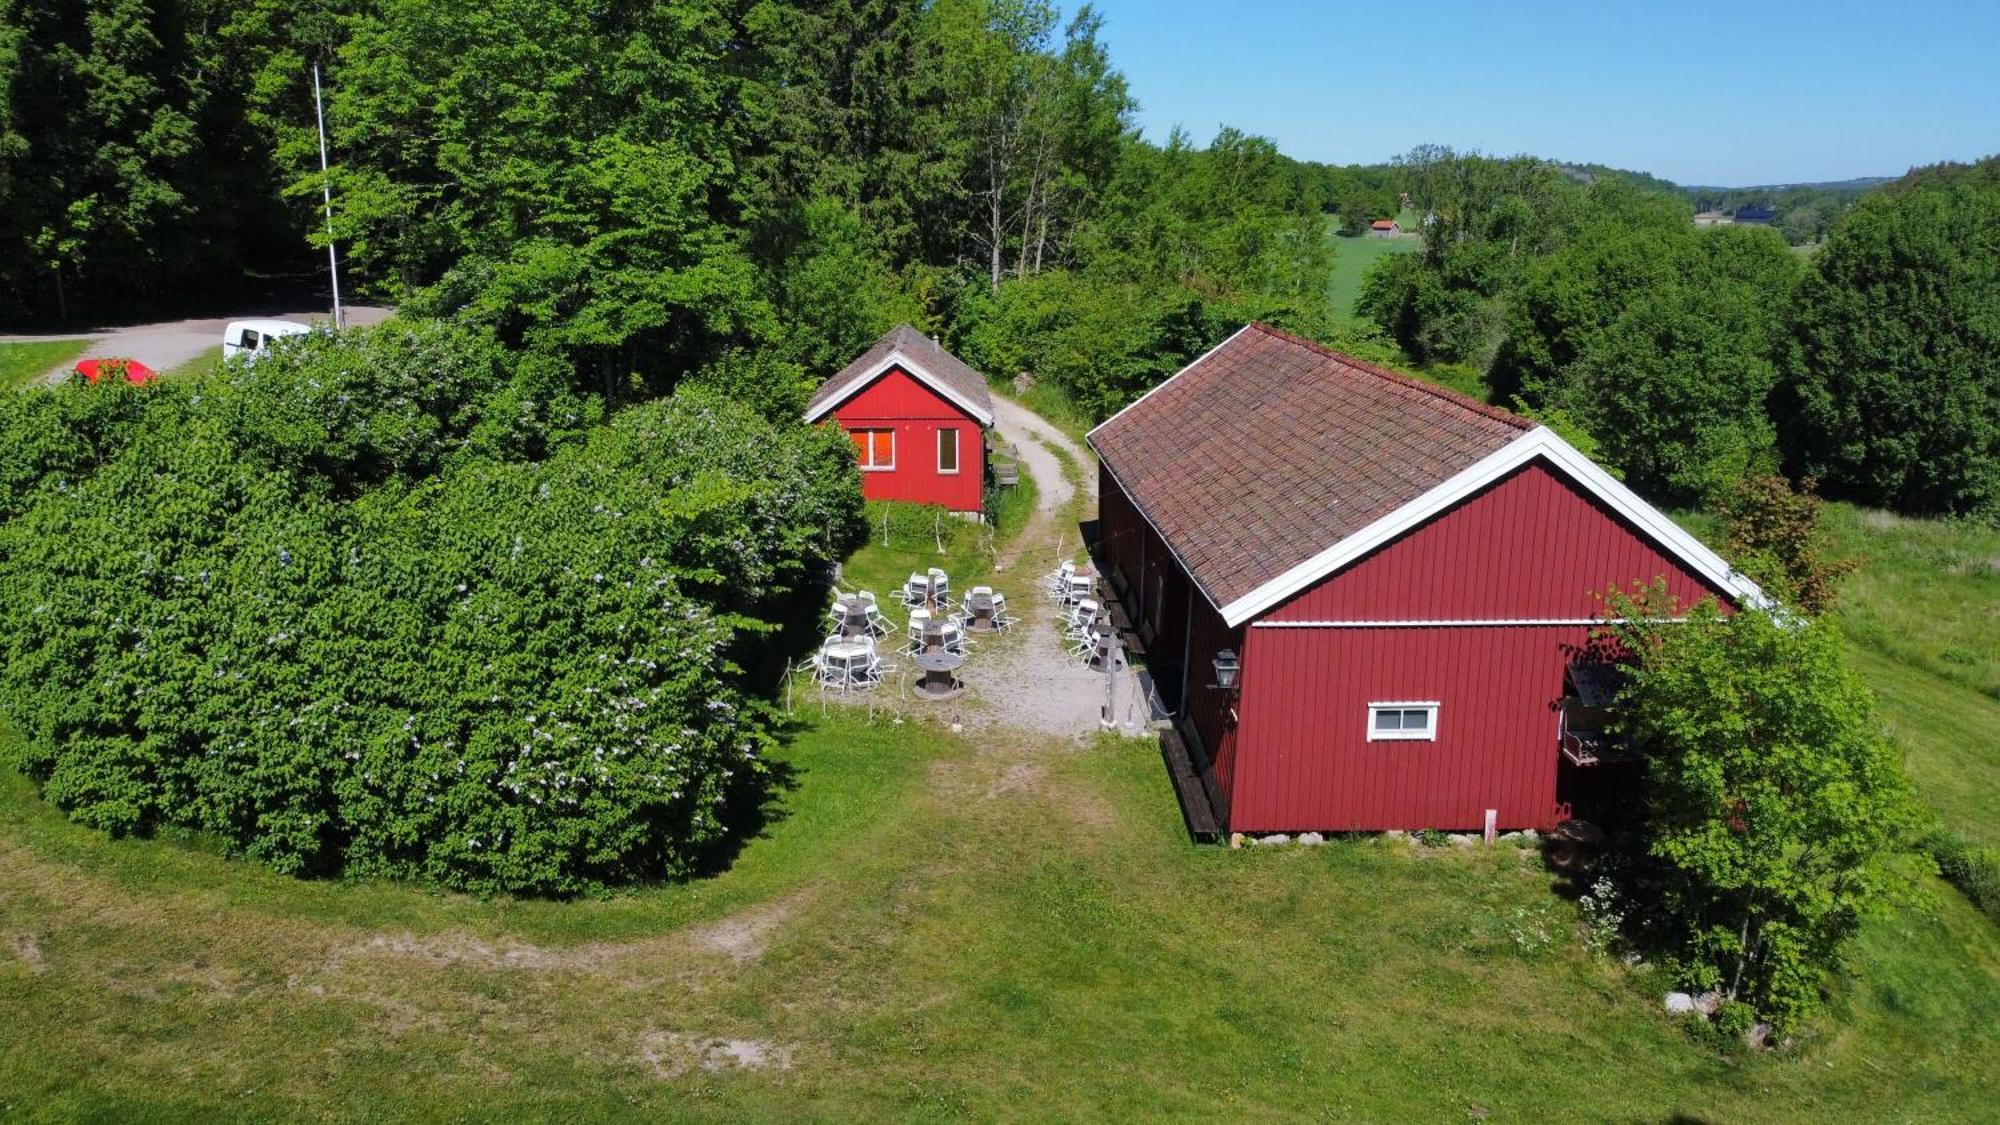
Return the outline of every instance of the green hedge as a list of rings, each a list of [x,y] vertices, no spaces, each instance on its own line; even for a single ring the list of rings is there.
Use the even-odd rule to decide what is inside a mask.
[[[29,737],[21,766],[75,819],[120,834],[176,825],[212,833],[284,871],[390,875],[474,890],[566,894],[688,874],[725,832],[731,805],[761,801],[761,753],[773,729],[762,683],[738,667],[739,639],[779,627],[814,576],[859,535],[858,485],[843,441],[801,425],[774,425],[710,393],[686,393],[594,424],[594,407],[516,369],[479,336],[423,323],[303,343],[208,377],[141,390],[71,386],[0,407],[0,457],[0,710]]]

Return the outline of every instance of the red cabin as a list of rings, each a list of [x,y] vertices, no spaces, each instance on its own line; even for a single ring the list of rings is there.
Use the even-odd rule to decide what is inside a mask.
[[[1140,638],[1161,695],[1175,711],[1182,796],[1195,827],[1248,833],[1438,829],[1551,828],[1596,791],[1616,755],[1597,732],[1608,679],[1586,650],[1605,589],[1662,579],[1684,603],[1712,594],[1728,606],[1763,602],[1756,585],[1549,430],[1527,419],[1253,323],[1090,433],[1101,467],[1098,561]]]
[[[942,505],[957,512],[983,513],[984,431],[994,423],[993,409],[985,378],[928,337],[903,324],[882,337],[870,349],[820,387],[809,403],[804,419],[812,423],[831,416],[852,438],[862,467],[864,498]]]

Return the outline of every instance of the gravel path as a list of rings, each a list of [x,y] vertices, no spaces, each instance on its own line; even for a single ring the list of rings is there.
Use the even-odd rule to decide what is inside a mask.
[[[1039,490],[1035,516],[999,559],[996,586],[1010,596],[1010,608],[1020,622],[1009,635],[985,640],[961,674],[976,705],[968,709],[963,720],[971,727],[993,726],[1082,739],[1098,732],[1108,705],[1119,728],[1129,734],[1143,733],[1150,718],[1137,675],[1126,669],[1113,679],[1069,659],[1059,625],[1060,608],[1041,593],[1040,580],[1061,558],[1080,556],[1081,533],[1069,518],[1077,486],[1064,474],[1068,465],[1085,469],[1093,464],[1088,451],[1052,424],[1012,400],[995,396],[996,431],[1012,447]],[[1078,517],[1094,516],[1096,474],[1079,471],[1085,494]],[[1115,702],[1107,702],[1107,686],[1115,688]]]
[[[224,317],[200,318],[103,328],[83,333],[40,335],[0,335],[0,343],[76,340],[92,341],[86,356],[132,358],[160,372],[171,370],[220,349],[223,330],[230,321],[241,319],[279,319],[311,324],[326,323],[330,318],[326,311],[300,312],[261,311]],[[363,326],[378,323],[391,315],[391,309],[369,306],[347,306],[344,311],[349,326]],[[65,364],[45,374],[42,382],[54,384],[70,374],[71,364]]]

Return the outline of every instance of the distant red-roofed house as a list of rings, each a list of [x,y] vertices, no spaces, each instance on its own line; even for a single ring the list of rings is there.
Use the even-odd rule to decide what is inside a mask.
[[[1376,219],[1370,225],[1370,235],[1376,237],[1394,237],[1402,233],[1399,223],[1390,219]]]
[[[804,413],[808,423],[831,419],[850,434],[861,466],[864,498],[934,504],[967,514],[984,511],[984,430],[994,423],[992,404],[985,377],[908,324],[893,329],[817,390]]]
[[[1549,430],[1521,417],[1254,323],[1092,431],[1087,438],[1101,460],[1097,560],[1146,650],[1154,681],[1173,710],[1198,786],[1182,785],[1184,803],[1203,803],[1217,832],[1481,829],[1490,810],[1498,829],[1552,827],[1600,786],[1609,748],[1571,719],[1603,704],[1603,678],[1579,657],[1601,612],[1600,593],[1658,579],[1685,603],[1712,594],[1729,607],[1764,599],[1756,585]]]

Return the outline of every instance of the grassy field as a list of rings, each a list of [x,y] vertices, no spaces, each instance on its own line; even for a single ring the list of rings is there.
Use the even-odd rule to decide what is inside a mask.
[[[1359,295],[1363,277],[1368,269],[1384,256],[1412,252],[1420,248],[1421,242],[1418,237],[1381,238],[1357,236],[1334,238],[1335,260],[1329,284],[1329,298],[1335,315],[1341,324],[1358,325],[1362,322],[1353,310]]]
[[[1721,1050],[1658,1007],[1664,981],[1590,950],[1553,878],[1527,849],[1430,849],[1380,838],[1240,851],[1190,846],[1153,744],[1107,738],[1089,745],[996,733],[957,735],[931,721],[878,722],[837,709],[805,714],[776,758],[785,777],[764,830],[721,875],[570,904],[472,898],[386,884],[299,881],[223,857],[204,839],[112,840],[69,823],[16,775],[0,773],[0,1059],[0,1106],[46,1118],[243,1119],[984,1119],[1529,1120],[1561,1112],[1585,1120],[1985,1120],[2000,1089],[2000,930],[1934,877],[1865,928],[1829,1008],[1795,1052],[1752,1056]],[[1966,684],[1856,644],[1926,799],[1953,825],[1990,842],[2000,831],[1993,700]],[[980,537],[868,547],[849,562],[847,586],[887,586],[934,561],[968,585],[992,556]],[[1885,535],[1849,588],[1858,607],[1919,581],[1931,525],[1904,528],[1855,515],[1855,526]],[[1971,571],[1937,579],[1964,593]]]
[[[1892,736],[1904,751],[1906,768],[1921,799],[1937,812],[1945,825],[1988,847],[2000,842],[2000,700],[2000,530],[1964,521],[1910,519],[1836,503],[1825,506],[1825,524],[1834,555],[1856,561],[1856,569],[1844,580],[1837,613],[1856,668],[1876,693]],[[1694,514],[1682,520],[1706,541],[1720,546],[1724,538],[1719,520]]]
[[[52,341],[25,343],[0,343],[0,391],[10,391],[28,387],[50,370],[75,360],[85,349],[88,341]]]
[[[17,778],[0,787],[0,1099],[45,1117],[606,1117],[859,1119],[1201,1117],[1531,1120],[1559,1106],[1584,1119],[1979,1119],[2000,1091],[2000,932],[1946,891],[1870,925],[1828,1025],[1798,1055],[1746,1058],[1720,1054],[1657,1009],[1658,982],[1584,950],[1542,867],[1525,850],[1430,850],[1382,840],[1236,852],[1189,847],[1151,745],[1110,740],[1089,748],[971,743],[927,724],[869,727],[837,714],[800,730],[781,758],[797,772],[776,820],[727,873],[703,882],[572,904],[485,901],[386,886],[299,882],[217,857],[197,841],[107,841],[42,807]]]

